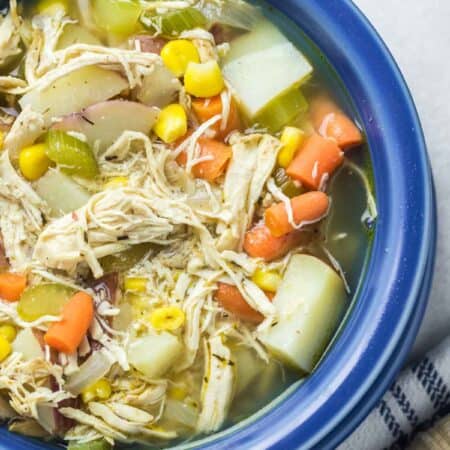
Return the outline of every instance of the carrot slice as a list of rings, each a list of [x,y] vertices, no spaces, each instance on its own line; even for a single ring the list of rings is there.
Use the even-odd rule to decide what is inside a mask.
[[[232,152],[231,147],[213,139],[201,138],[197,141],[201,148],[200,154],[202,158],[205,157],[209,157],[212,159],[199,163],[193,167],[193,173],[196,178],[200,178],[212,182],[221,176],[225,171],[232,156]]]
[[[300,244],[303,239],[302,233],[296,232],[280,237],[273,236],[268,227],[263,224],[259,224],[247,231],[244,240],[244,251],[250,256],[254,258],[261,258],[268,262],[278,259],[284,256],[295,247]]]
[[[221,96],[219,96],[203,99],[194,99],[192,102],[192,107],[197,117],[201,123],[203,123],[217,115],[223,114],[223,108]],[[222,122],[220,121],[215,124],[211,127],[216,132],[215,139],[224,140],[232,131],[239,130],[241,126],[241,121],[236,103],[233,98],[230,103],[230,109],[226,126],[222,130]]]
[[[327,97],[322,96],[314,100],[311,105],[311,119],[314,127],[319,134],[326,138],[334,140],[341,149],[346,150],[359,145],[363,144],[363,137],[361,132],[352,120],[345,114],[338,107],[332,100]]]
[[[257,324],[262,322],[264,320],[264,316],[255,310],[247,303],[237,287],[223,283],[218,283],[218,288],[215,294],[215,298],[222,307],[242,320]]]
[[[86,334],[93,319],[94,313],[94,309],[93,298],[89,295],[83,292],[77,292],[64,307],[62,313],[62,320],[51,325],[44,337],[45,342],[51,347],[63,353],[69,354],[73,354],[77,349]]]
[[[318,135],[312,135],[305,143],[289,166],[286,171],[287,175],[299,181],[308,188],[314,190],[318,190],[325,178],[331,176],[336,169],[341,165],[344,159],[342,151],[333,140],[327,139]]]
[[[18,301],[26,287],[27,283],[27,279],[25,275],[13,273],[0,273],[0,298],[7,301],[12,302]]]
[[[297,224],[306,223],[314,223],[322,219],[327,212],[329,207],[329,197],[323,192],[316,191],[306,193],[291,199],[291,204],[294,222]],[[265,213],[265,222],[273,236],[280,237],[290,233],[295,230],[288,218],[285,203],[278,203],[267,209]]]
[[[224,173],[232,156],[232,152],[231,147],[224,144],[216,140],[202,137],[197,140],[200,147],[200,158],[208,158],[208,159],[197,164],[191,169],[194,177],[206,180],[210,182],[214,182],[218,178]],[[187,158],[186,152],[182,151],[179,155],[176,160],[179,165],[186,166]]]

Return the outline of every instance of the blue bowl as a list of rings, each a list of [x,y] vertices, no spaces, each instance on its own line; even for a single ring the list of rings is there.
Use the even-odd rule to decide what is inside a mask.
[[[293,19],[323,52],[333,65],[345,85],[361,118],[366,131],[373,163],[379,213],[379,218],[371,256],[358,299],[341,334],[314,374],[300,386],[295,386],[257,414],[234,427],[208,438],[178,447],[183,449],[196,448],[220,450],[231,449],[331,449],[336,447],[367,415],[390,385],[401,366],[414,340],[426,306],[432,277],[436,240],[436,214],[432,176],[419,120],[408,89],[391,55],[371,25],[350,0],[267,0],[270,4]],[[45,449],[57,447],[20,437],[2,429],[0,433],[0,449]]]

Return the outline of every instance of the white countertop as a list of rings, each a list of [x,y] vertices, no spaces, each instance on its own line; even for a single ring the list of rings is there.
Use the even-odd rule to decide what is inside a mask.
[[[450,298],[446,298],[450,291],[450,62],[450,0],[442,0],[354,0],[374,25],[390,49],[400,66],[414,97],[424,129],[435,178],[438,200],[439,228],[438,252],[434,285],[425,319],[411,357],[415,359],[419,357],[450,333]]]

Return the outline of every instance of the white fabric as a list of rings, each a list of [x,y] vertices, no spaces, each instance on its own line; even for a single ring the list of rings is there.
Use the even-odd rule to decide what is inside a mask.
[[[346,442],[341,445],[337,450],[364,450],[403,449],[410,441],[414,434],[421,430],[428,429],[439,419],[450,413],[450,336],[419,362],[404,370],[374,410]]]

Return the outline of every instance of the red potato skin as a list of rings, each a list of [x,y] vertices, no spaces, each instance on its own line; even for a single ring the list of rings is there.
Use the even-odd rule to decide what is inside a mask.
[[[160,55],[162,48],[169,42],[165,39],[160,37],[155,37],[143,34],[145,35],[138,35],[133,38],[134,41],[139,41],[141,51],[147,53],[152,53]]]
[[[0,273],[8,270],[9,268],[9,262],[7,258],[3,241],[3,237],[0,231]]]

